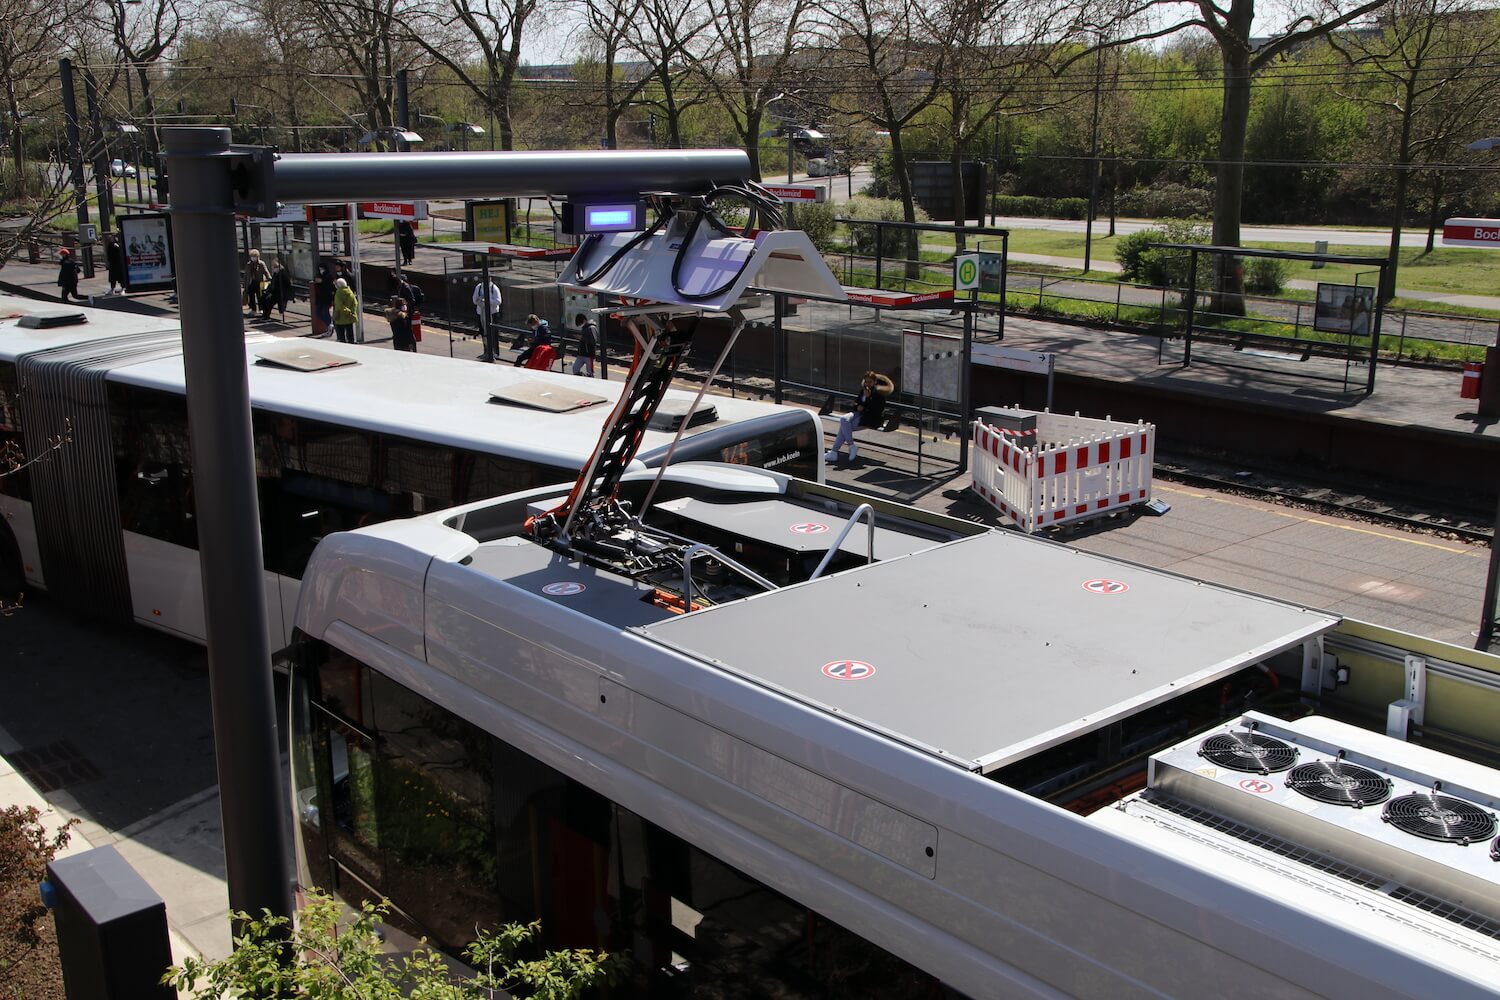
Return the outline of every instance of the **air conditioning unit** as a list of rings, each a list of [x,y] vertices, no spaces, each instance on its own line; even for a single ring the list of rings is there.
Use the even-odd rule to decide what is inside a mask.
[[[1144,802],[1217,827],[1286,858],[1304,855],[1327,871],[1330,864],[1345,866],[1379,887],[1384,895],[1435,912],[1439,902],[1500,923],[1500,772],[1385,736],[1319,717],[1287,722],[1257,713],[1249,713],[1233,722],[1151,757]]]

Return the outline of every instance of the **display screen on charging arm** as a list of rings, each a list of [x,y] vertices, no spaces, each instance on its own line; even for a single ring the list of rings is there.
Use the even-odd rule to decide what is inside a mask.
[[[585,232],[620,232],[637,231],[643,228],[638,204],[632,203],[617,204],[585,205]]]

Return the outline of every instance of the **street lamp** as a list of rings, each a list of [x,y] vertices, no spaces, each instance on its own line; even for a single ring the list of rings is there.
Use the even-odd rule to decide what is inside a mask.
[[[368,147],[382,141],[393,140],[410,144],[417,144],[424,143],[425,139],[419,134],[413,131],[396,127],[390,127],[371,130],[360,137],[357,141],[357,146]]]
[[[474,123],[461,121],[448,126],[446,131],[458,135],[464,151],[468,151],[468,144],[471,136],[478,136],[486,134],[484,128]]]

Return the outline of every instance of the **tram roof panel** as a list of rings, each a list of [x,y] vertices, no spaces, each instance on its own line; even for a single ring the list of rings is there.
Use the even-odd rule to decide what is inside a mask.
[[[0,294],[0,358],[11,360],[25,354],[134,334],[176,331],[178,325],[176,317],[127,313],[76,305],[42,301],[11,295]],[[23,316],[61,312],[84,314],[88,322],[42,329],[22,328],[18,323]]]
[[[485,441],[502,441],[518,453],[533,452],[537,461],[584,460],[593,450],[603,424],[622,390],[622,383],[370,347],[317,341],[317,353],[351,359],[358,363],[316,371],[298,371],[258,362],[260,353],[276,353],[300,342],[283,339],[247,345],[247,363],[252,404],[301,418],[337,423],[353,428],[420,438],[459,448],[482,447]],[[550,384],[561,392],[578,392],[607,402],[561,413],[494,402],[491,398],[521,384]],[[111,380],[144,387],[180,390],[184,380],[181,355],[126,366],[111,372]],[[713,397],[719,419],[689,428],[685,439],[769,409],[766,405]],[[647,431],[642,450],[645,454],[671,443],[670,433]],[[694,393],[673,391],[667,401],[685,407]]]
[[[987,772],[1234,673],[1337,626],[1338,616],[1086,553],[1008,532],[991,532],[707,610],[640,627],[638,631],[670,647],[744,676],[971,770]]]

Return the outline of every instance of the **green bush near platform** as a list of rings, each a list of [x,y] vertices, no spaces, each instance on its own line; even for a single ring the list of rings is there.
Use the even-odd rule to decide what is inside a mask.
[[[1080,220],[1087,218],[1088,199],[1075,197],[1057,198],[1007,195],[994,198],[994,212],[999,215]]]

